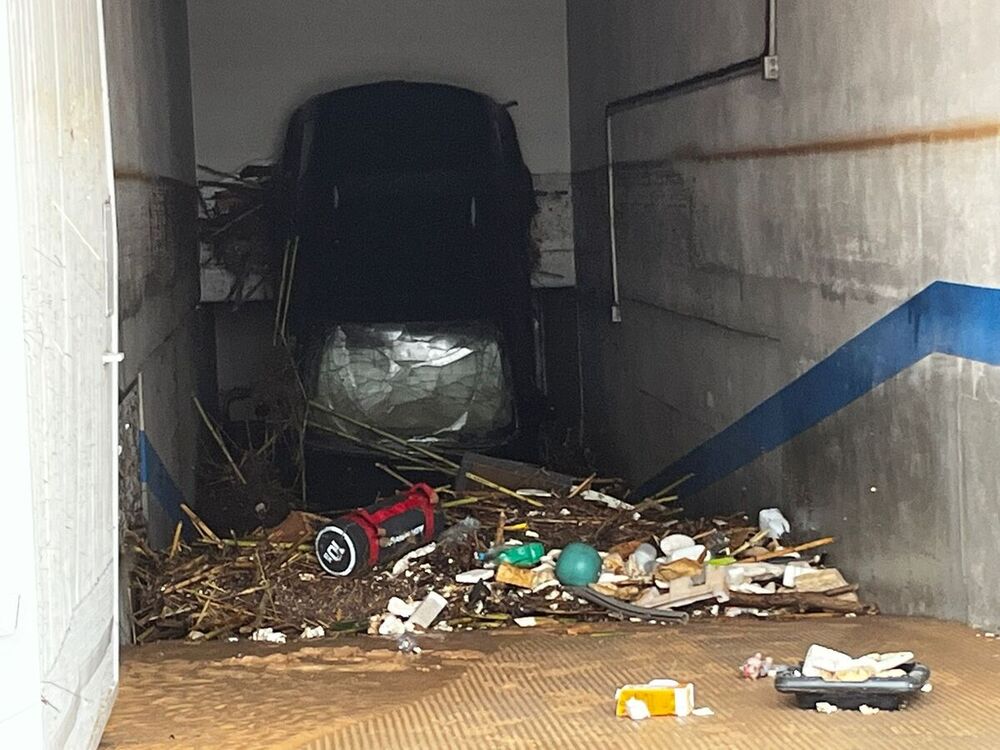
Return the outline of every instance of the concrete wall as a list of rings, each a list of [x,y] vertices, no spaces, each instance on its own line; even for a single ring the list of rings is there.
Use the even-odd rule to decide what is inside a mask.
[[[119,279],[121,347],[126,356],[121,366],[121,387],[124,392],[142,375],[142,426],[148,442],[184,497],[193,501],[198,424],[190,398],[196,390],[200,342],[200,323],[196,309],[199,287],[195,221],[197,200],[189,66],[186,5],[175,0],[156,0],[152,2],[106,2],[106,25],[120,254]],[[176,498],[157,484],[150,486],[148,512],[152,543],[164,544],[172,529],[171,514],[176,514]]]
[[[347,85],[386,79],[428,80],[454,84],[482,91],[500,101],[518,100],[519,106],[512,110],[529,167],[536,173],[566,173],[569,165],[565,17],[565,0],[293,0],[281,4],[266,0],[189,0],[192,76],[198,161],[222,169],[234,169],[251,159],[268,159],[278,155],[289,113],[312,95]]]
[[[573,187],[586,424],[590,441],[609,466],[638,481],[686,453],[769,396],[863,328],[937,278],[1000,287],[1000,86],[1000,54],[992,30],[1000,20],[1000,6],[989,0],[873,3],[856,0],[828,3],[779,1],[780,82],[747,77],[615,117],[619,254],[624,322],[612,324],[603,136],[605,102],[750,57],[763,46],[764,3],[573,0],[568,6]],[[995,587],[982,573],[992,551],[986,540],[999,532],[995,480],[981,470],[1000,457],[993,428],[1000,417],[989,387],[998,375],[989,367],[934,358],[917,367],[699,498],[708,507],[784,506],[805,526],[844,536],[833,555],[890,608],[994,624],[1000,619]]]

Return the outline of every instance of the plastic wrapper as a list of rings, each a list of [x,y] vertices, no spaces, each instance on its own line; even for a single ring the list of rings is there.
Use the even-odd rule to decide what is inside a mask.
[[[337,412],[405,438],[418,438],[470,444],[488,441],[510,429],[514,420],[513,399],[498,332],[490,323],[451,323],[427,324],[337,324],[327,333],[317,357],[315,398]],[[331,416],[318,412],[313,418],[335,424]]]

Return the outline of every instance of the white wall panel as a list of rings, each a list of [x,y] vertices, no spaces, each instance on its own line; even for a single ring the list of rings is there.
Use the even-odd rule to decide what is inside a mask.
[[[102,355],[116,345],[113,307],[115,280],[108,138],[101,9],[98,0],[10,0],[10,18],[19,199],[32,501],[38,588],[39,642],[44,729],[49,747],[86,747],[96,745],[102,721],[109,707],[116,674],[116,497],[112,447],[115,397],[114,368],[103,365]]]

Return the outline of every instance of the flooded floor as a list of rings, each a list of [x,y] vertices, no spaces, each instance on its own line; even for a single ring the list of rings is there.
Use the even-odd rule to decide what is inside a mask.
[[[961,625],[911,618],[878,617],[771,622],[743,619],[675,626],[598,625],[556,628],[425,636],[425,652],[417,656],[391,651],[392,642],[356,637],[274,646],[259,643],[157,644],[125,651],[117,702],[100,747],[104,749],[167,748],[346,750],[354,748],[579,748],[583,747],[792,748],[995,747],[1000,733],[1000,643]],[[743,681],[737,673],[741,662],[754,651],[763,651],[780,663],[797,661],[813,641],[849,652],[911,650],[931,668],[932,692],[920,695],[903,710],[866,716],[854,711],[825,715],[796,708],[791,699],[774,691],[773,680]],[[698,705],[713,708],[715,716],[652,719],[639,723],[613,717],[615,687],[661,677],[695,682]]]

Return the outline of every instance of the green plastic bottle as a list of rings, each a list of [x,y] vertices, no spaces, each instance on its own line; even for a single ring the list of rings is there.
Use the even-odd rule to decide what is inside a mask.
[[[543,545],[537,542],[533,542],[506,549],[498,554],[495,559],[499,562],[507,563],[519,567],[534,567],[544,555],[545,551]]]

